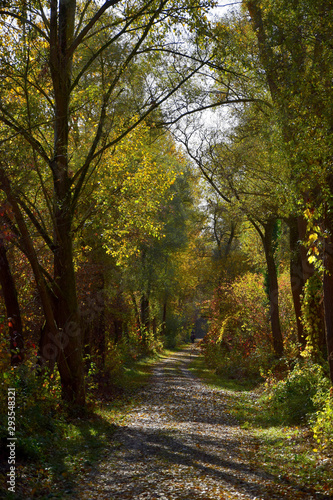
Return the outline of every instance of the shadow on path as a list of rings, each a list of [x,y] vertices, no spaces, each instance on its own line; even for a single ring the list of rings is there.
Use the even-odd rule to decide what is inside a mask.
[[[87,479],[86,488],[81,490],[76,498],[93,499],[137,499],[141,500],[168,499],[214,500],[227,498],[240,499],[328,499],[329,497],[306,490],[287,482],[279,483],[279,478],[252,467],[247,461],[248,449],[254,444],[237,425],[237,422],[228,414],[227,397],[223,390],[209,388],[190,374],[186,367],[190,354],[188,349],[163,361],[156,369],[151,384],[141,393],[141,403],[130,414],[126,421],[125,426],[118,429],[110,446],[110,453],[106,462],[101,465],[100,469],[91,473]]]

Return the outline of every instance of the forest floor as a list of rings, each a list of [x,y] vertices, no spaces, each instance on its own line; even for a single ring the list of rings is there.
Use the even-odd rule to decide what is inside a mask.
[[[88,500],[109,499],[161,500],[274,499],[333,499],[332,483],[324,489],[318,487],[318,481],[310,482],[305,463],[299,465],[299,470],[306,474],[307,480],[302,481],[302,474],[288,473],[288,464],[280,469],[282,453],[269,458],[260,452],[262,444],[260,437],[248,426],[240,424],[232,411],[232,400],[236,397],[230,390],[210,386],[199,380],[189,368],[197,356],[197,350],[189,347],[159,362],[155,367],[151,380],[135,397],[127,411],[117,422],[117,427],[110,442],[106,442],[103,457],[88,470],[82,466],[79,479],[67,498]],[[294,435],[293,457],[302,455],[297,449],[300,445]],[[315,467],[326,467],[318,462]],[[266,464],[264,460],[277,463]]]

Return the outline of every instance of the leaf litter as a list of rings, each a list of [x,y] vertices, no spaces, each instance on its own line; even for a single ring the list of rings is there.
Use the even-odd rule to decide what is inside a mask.
[[[236,499],[240,500],[303,499],[331,499],[331,496],[316,492],[263,470],[253,460],[253,450],[257,445],[256,439],[245,429],[240,427],[228,410],[230,393],[222,389],[212,388],[204,384],[188,370],[192,351],[188,348],[160,362],[155,368],[151,381],[138,395],[135,405],[122,421],[108,446],[108,452],[99,465],[80,477],[80,482],[70,497],[85,500],[124,500],[129,499],[148,500],[217,500]]]

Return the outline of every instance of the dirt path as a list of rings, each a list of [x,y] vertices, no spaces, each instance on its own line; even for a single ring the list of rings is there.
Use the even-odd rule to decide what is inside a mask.
[[[156,367],[151,384],[141,393],[137,407],[129,413],[110,444],[108,455],[99,468],[86,476],[78,488],[76,498],[86,499],[185,500],[250,499],[305,499],[320,498],[289,484],[279,484],[279,479],[251,467],[249,450],[256,444],[228,413],[224,390],[210,388],[191,375],[187,368],[190,358],[190,348],[163,361]]]

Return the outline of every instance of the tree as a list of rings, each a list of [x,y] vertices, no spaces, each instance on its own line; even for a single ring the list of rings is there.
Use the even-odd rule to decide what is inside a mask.
[[[21,313],[17,295],[17,292],[15,284],[7,257],[7,250],[2,237],[0,240],[0,282],[5,303],[8,323],[10,341],[11,365],[15,366],[23,362],[24,358],[24,345],[22,329]]]
[[[3,48],[2,85],[0,105],[2,148],[6,153],[2,166],[1,187],[12,203],[17,225],[26,238],[26,251],[33,269],[41,297],[47,326],[47,335],[54,349],[48,349],[56,356],[61,378],[64,400],[83,405],[85,400],[81,337],[73,258],[73,223],[84,187],[90,177],[96,173],[106,151],[110,150],[160,105],[171,96],[206,63],[197,49],[195,57],[189,57],[175,46],[165,45],[171,29],[180,21],[194,27],[201,22],[209,3],[160,1],[132,2],[106,1],[100,5],[72,0],[51,0],[50,4],[39,2],[3,4],[0,10]],[[29,208],[20,207],[23,197],[16,178],[10,176],[12,164],[27,168],[25,162],[12,152],[22,139],[26,144],[32,177],[38,181],[38,190],[43,193],[47,219],[41,219],[36,205],[37,218]],[[131,96],[130,74],[136,71],[136,62],[140,60],[141,67],[163,52],[169,54],[170,73],[159,81],[145,77],[145,83],[140,102]],[[29,231],[30,223],[48,246],[53,258],[53,276],[47,275],[41,268]]]
[[[333,228],[330,212],[332,201],[331,161],[332,141],[332,89],[328,82],[332,76],[332,56],[330,42],[330,34],[332,26],[332,7],[330,2],[320,2],[315,5],[305,1],[289,3],[251,0],[244,3],[250,15],[254,31],[256,33],[260,59],[278,115],[293,181],[297,186],[297,191],[302,202],[304,215],[316,212],[314,217],[308,217],[308,226],[311,234],[317,234],[321,247],[321,258],[310,257],[322,265],[326,337],[331,380],[333,381],[333,322],[332,301],[333,285],[332,232]],[[312,232],[313,227],[318,228],[316,233]]]
[[[185,136],[184,142],[191,156],[198,166],[204,178],[212,187],[220,199],[220,204],[232,206],[230,215],[234,223],[244,217],[248,219],[256,230],[261,238],[266,259],[268,286],[268,298],[270,306],[270,316],[274,349],[277,357],[281,357],[283,353],[283,342],[279,316],[279,306],[277,268],[275,261],[274,250],[273,232],[277,219],[284,215],[284,203],[286,199],[284,192],[285,176],[281,166],[277,167],[275,160],[275,151],[272,146],[272,142],[277,134],[269,114],[260,113],[255,105],[247,104],[245,108],[237,113],[237,123],[231,131],[218,134],[214,131],[210,140],[205,136],[206,146],[200,146],[194,154],[189,138]]]

